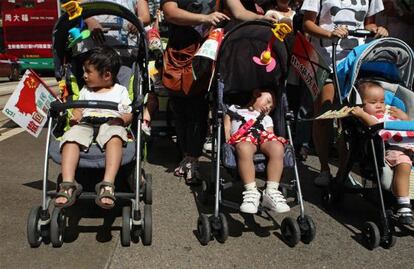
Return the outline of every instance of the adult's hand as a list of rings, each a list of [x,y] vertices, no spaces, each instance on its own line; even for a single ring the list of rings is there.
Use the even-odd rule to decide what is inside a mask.
[[[380,26],[379,27],[373,28],[371,31],[375,33],[375,34],[374,38],[387,37],[389,35],[388,31],[384,27]]]
[[[220,12],[213,12],[213,13],[206,15],[205,18],[204,23],[209,24],[215,26],[216,26],[221,22],[226,20],[230,20],[230,18],[226,15]]]
[[[84,22],[87,24],[88,28],[91,32],[91,38],[96,42],[99,44],[103,44],[105,41],[104,33],[103,32],[103,28],[101,24],[94,18],[89,18]]]
[[[348,30],[346,26],[341,25],[337,27],[336,26],[334,30],[330,32],[329,38],[331,39],[340,38],[346,38],[348,35]]]

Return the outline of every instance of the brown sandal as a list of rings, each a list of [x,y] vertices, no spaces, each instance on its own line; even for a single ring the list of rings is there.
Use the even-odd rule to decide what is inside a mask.
[[[82,191],[82,185],[78,184],[75,180],[74,182],[63,182],[59,184],[59,191],[56,195],[55,199],[54,206],[60,208],[66,208],[72,206],[76,201],[76,200],[81,193]],[[67,199],[68,200],[64,203],[56,203],[56,198],[61,198],[59,197],[63,197]],[[69,192],[71,189],[73,193],[69,194]]]
[[[114,192],[115,188],[114,184],[110,183],[111,182],[102,181],[95,186],[95,190],[97,195],[95,199],[95,203],[102,208],[107,209],[111,209],[114,207],[116,199],[115,194]],[[111,204],[103,203],[101,200],[103,199],[101,198],[107,198],[112,200],[114,202]],[[106,187],[110,187],[110,190],[105,188]],[[103,193],[102,191],[103,188]]]

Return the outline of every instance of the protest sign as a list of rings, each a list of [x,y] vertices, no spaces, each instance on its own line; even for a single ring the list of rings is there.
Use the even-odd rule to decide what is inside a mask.
[[[50,107],[50,103],[56,99],[52,91],[49,90],[47,86],[38,76],[38,75],[31,70],[27,70],[18,84],[5,106],[2,112],[8,117],[32,135],[38,137],[47,120],[47,115]]]

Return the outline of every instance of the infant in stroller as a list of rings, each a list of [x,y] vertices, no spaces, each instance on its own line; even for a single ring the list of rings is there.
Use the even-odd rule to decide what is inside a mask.
[[[385,161],[394,171],[393,176],[392,191],[396,198],[395,215],[401,224],[412,224],[414,219],[411,208],[409,194],[409,179],[412,167],[412,156],[414,152],[414,146],[409,144],[393,144],[391,135],[389,131],[382,130],[378,133],[386,142]],[[386,107],[384,102],[385,98],[384,89],[380,84],[372,81],[364,81],[359,83],[358,90],[362,100],[362,107],[356,107],[352,110],[352,114],[360,119],[366,124],[370,126],[384,121],[405,120],[410,120],[409,116],[399,108],[393,107]]]
[[[257,213],[261,196],[256,186],[255,177],[255,168],[253,160],[254,154],[259,150],[268,158],[267,171],[267,179],[266,188],[263,192],[262,202],[262,206],[278,213],[288,212],[290,209],[286,202],[286,200],[278,189],[283,169],[284,149],[284,145],[287,141],[282,137],[277,137],[273,131],[273,123],[272,118],[268,115],[274,108],[276,102],[274,93],[268,89],[257,89],[253,91],[253,97],[245,109],[234,105],[230,106],[224,120],[225,137],[228,143],[235,145],[238,165],[238,170],[245,189],[243,193],[243,202],[240,207],[240,212],[253,214]]]
[[[132,118],[132,113],[121,113],[116,111],[101,109],[93,109],[89,108],[85,109],[75,108],[72,113],[70,121],[72,126],[64,135],[60,145],[62,156],[62,182],[56,196],[55,207],[67,207],[73,205],[82,188],[75,180],[75,173],[79,159],[81,149],[87,151],[96,133],[96,141],[100,148],[106,152],[105,156],[106,162],[104,178],[102,182],[96,185],[97,196],[95,201],[97,205],[105,209],[109,209],[113,208],[115,202],[114,189],[114,181],[121,163],[122,153],[122,146],[128,141],[127,132],[124,126],[128,126],[131,122]],[[120,57],[115,50],[109,47],[98,47],[89,51],[87,58],[83,65],[84,73],[83,77],[86,84],[80,92],[79,100],[90,100],[113,101],[128,107],[131,103],[126,88],[115,82],[121,63]]]

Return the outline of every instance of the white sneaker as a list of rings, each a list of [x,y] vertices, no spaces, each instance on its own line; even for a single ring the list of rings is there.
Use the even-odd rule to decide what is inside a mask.
[[[288,204],[287,206],[286,200],[280,191],[276,189],[266,189],[263,193],[262,206],[277,213],[284,213],[290,211],[290,208]]]
[[[314,179],[314,183],[315,185],[323,187],[328,186],[330,181],[332,177],[329,171],[321,171],[319,175]]]
[[[260,192],[256,189],[252,189],[254,190],[247,190],[242,193],[243,195],[243,201],[240,207],[240,211],[244,213],[254,214],[258,212],[258,208],[260,201]]]

